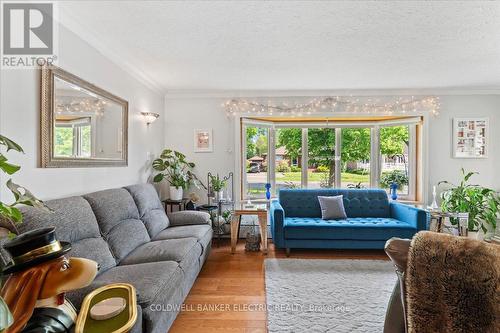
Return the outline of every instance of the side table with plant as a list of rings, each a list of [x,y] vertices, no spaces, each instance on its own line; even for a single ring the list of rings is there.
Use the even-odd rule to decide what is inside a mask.
[[[183,191],[187,189],[191,184],[197,186],[201,183],[192,171],[195,166],[195,163],[186,161],[186,156],[180,152],[169,149],[164,149],[159,158],[155,159],[152,164],[153,169],[159,172],[153,178],[154,182],[158,183],[164,180],[168,181],[170,185],[169,191],[171,200],[182,200],[183,196]]]
[[[37,199],[30,191],[23,187],[14,183],[9,179],[6,184],[6,186],[14,196],[14,202],[9,204],[0,201],[0,220],[10,225],[9,229],[15,229],[14,224],[21,223],[22,221],[22,215],[20,211],[16,206],[21,205],[27,205],[47,210],[48,209],[41,200]],[[8,308],[2,298],[0,296],[0,332],[1,332],[11,325],[13,320]],[[8,175],[12,175],[19,171],[21,167],[20,166],[9,163],[7,157],[0,151],[0,168],[2,172]],[[6,152],[13,150],[24,154],[22,147],[5,136],[0,135],[0,146],[6,147]],[[1,290],[2,280],[0,276],[0,288]]]
[[[444,212],[464,213],[468,213],[468,229],[470,233],[477,234],[478,239],[483,237],[478,231],[483,231],[485,239],[489,239],[494,234],[498,220],[500,216],[500,197],[498,192],[492,189],[477,185],[470,184],[469,181],[472,176],[479,173],[475,172],[466,172],[462,167],[462,179],[458,185],[452,183],[447,181],[442,181],[437,184],[451,186],[441,193],[442,202],[441,207]],[[453,224],[458,223],[456,219],[450,219]]]

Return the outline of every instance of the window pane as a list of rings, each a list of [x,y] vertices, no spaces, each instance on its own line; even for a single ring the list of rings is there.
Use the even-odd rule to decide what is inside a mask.
[[[283,188],[301,188],[301,158],[302,136],[302,129],[298,128],[279,128],[275,130],[276,135],[275,154],[275,171],[276,193]]]
[[[90,157],[91,155],[91,128],[90,124],[85,126],[81,126],[80,128],[81,134],[81,146],[80,148],[82,157]]]
[[[57,156],[68,157],[73,156],[73,137],[74,131],[71,126],[60,127],[56,125],[54,135],[55,140],[54,151],[54,155]]]
[[[342,136],[341,164],[342,168],[341,179],[341,188],[368,188],[370,185],[370,169],[371,137],[369,128],[343,128],[341,132]]]
[[[268,142],[268,129],[251,126],[246,126],[246,177],[247,181],[246,188],[246,197],[253,198],[265,198],[265,191],[266,193],[265,185],[268,181],[267,172]]]
[[[409,172],[409,125],[405,126],[398,126],[381,128],[380,131],[381,168],[380,186],[389,192],[391,183],[395,182],[398,186],[398,194],[408,195],[409,191],[408,186]]]
[[[308,182],[307,184],[308,188],[325,188],[334,187],[335,181],[335,128],[308,128]]]

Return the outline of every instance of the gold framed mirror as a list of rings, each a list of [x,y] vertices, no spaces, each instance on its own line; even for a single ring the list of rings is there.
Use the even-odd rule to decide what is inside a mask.
[[[126,166],[128,159],[128,102],[72,74],[54,66],[46,66],[41,68],[41,86],[40,157],[41,167],[50,168],[117,166]]]

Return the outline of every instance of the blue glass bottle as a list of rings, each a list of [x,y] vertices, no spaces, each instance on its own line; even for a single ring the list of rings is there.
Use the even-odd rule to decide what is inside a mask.
[[[271,196],[271,191],[270,193],[271,185],[270,183],[266,183],[265,187],[266,191],[266,199],[269,200],[270,200]]]
[[[398,184],[394,183],[393,182],[390,186],[391,198],[393,200],[397,200],[397,194]]]

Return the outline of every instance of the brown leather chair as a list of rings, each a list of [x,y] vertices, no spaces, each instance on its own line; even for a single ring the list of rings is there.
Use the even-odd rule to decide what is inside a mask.
[[[384,249],[386,253],[392,261],[395,267],[396,273],[398,276],[398,280],[395,286],[388,305],[384,326],[384,333],[407,333],[407,326],[405,296],[405,282],[404,284],[406,266],[407,266],[409,248],[412,240],[408,239],[392,238],[387,241]]]

